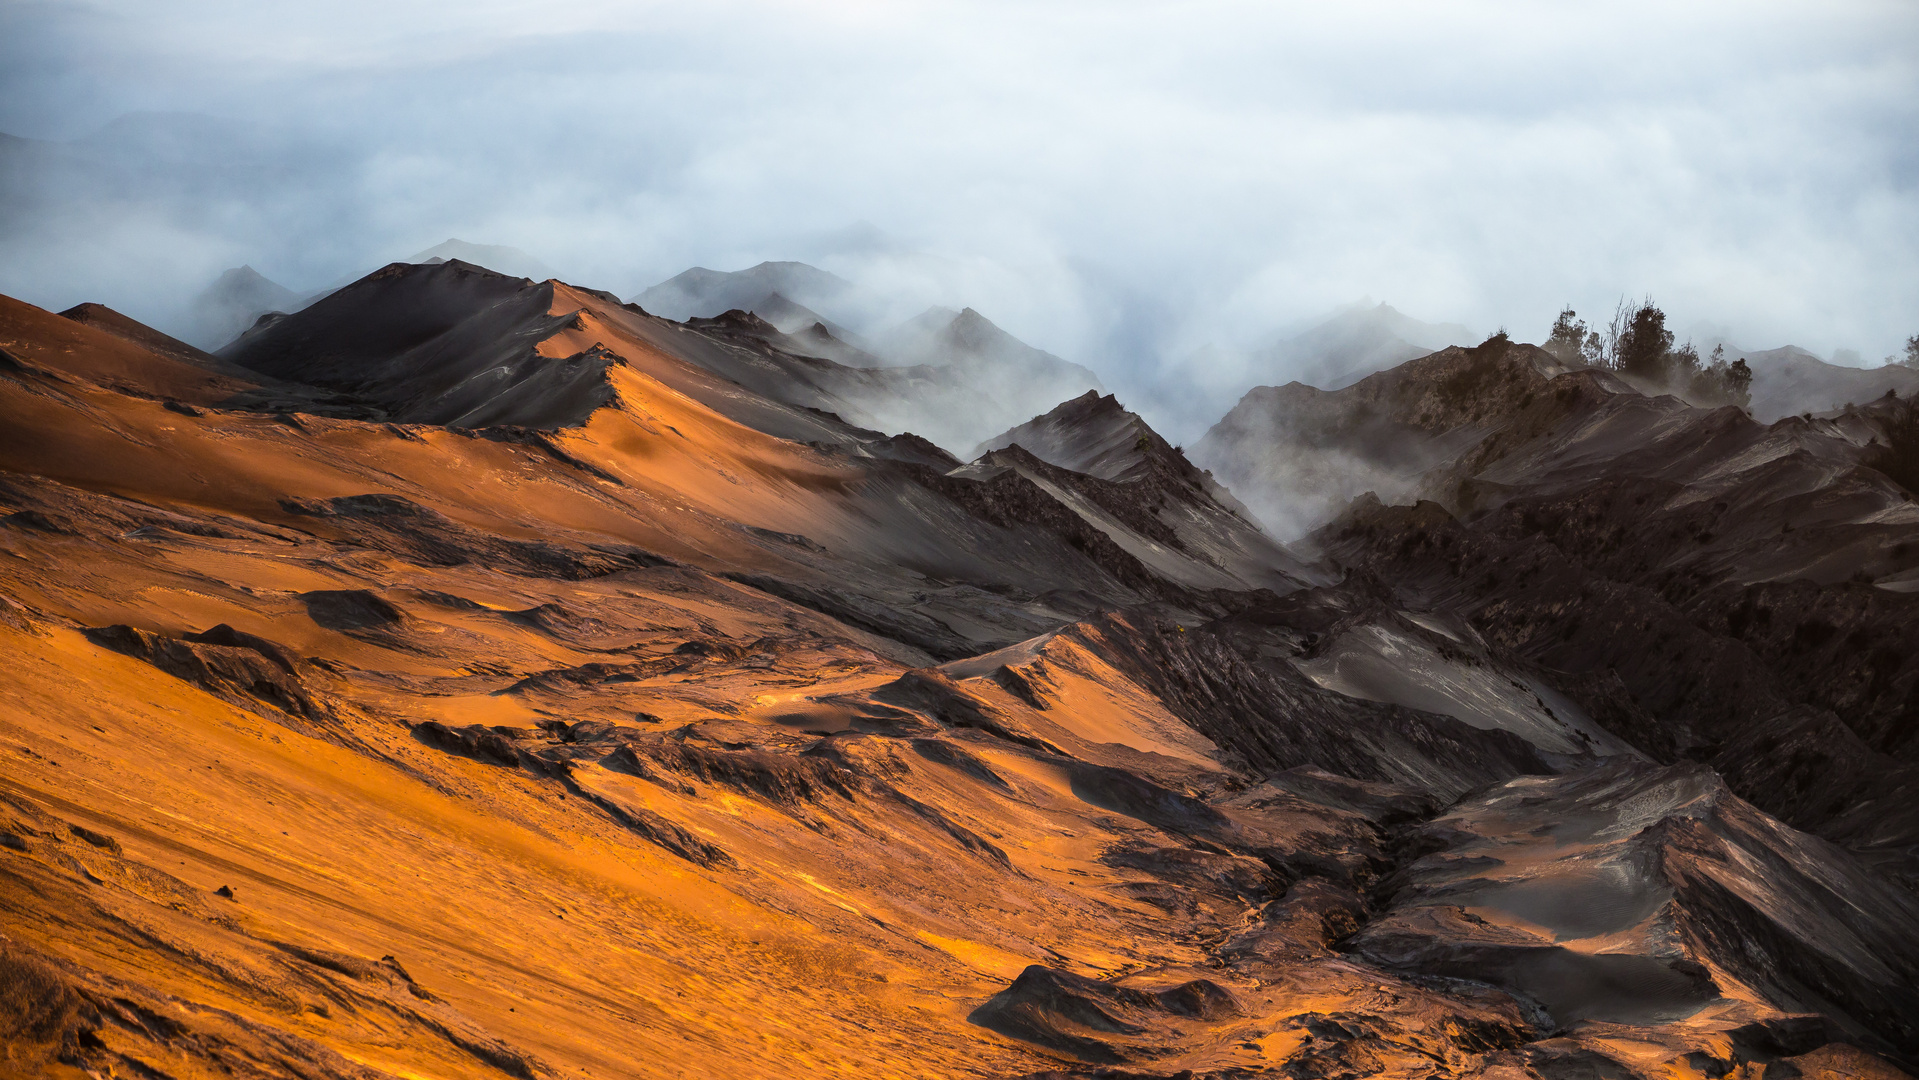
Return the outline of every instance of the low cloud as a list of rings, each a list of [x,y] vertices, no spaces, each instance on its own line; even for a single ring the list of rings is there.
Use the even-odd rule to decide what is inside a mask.
[[[627,296],[692,264],[734,270],[768,258],[801,258],[870,284],[902,313],[917,303],[972,306],[1027,342],[1086,365],[1176,441],[1195,439],[1243,387],[1287,378],[1248,359],[1287,327],[1367,295],[1413,315],[1540,337],[1563,302],[1600,314],[1623,294],[1654,294],[1679,326],[1715,324],[1750,349],[1785,343],[1882,357],[1919,326],[1919,9],[1892,3],[1426,5],[855,3],[580,4],[534,16],[508,3],[271,5],[112,2],[10,5],[0,16],[0,129],[77,160],[57,190],[34,189],[11,144],[0,174],[0,290],[50,307],[97,299],[162,324],[221,269],[245,262],[296,290],[318,288],[452,237],[521,247],[569,278]]]

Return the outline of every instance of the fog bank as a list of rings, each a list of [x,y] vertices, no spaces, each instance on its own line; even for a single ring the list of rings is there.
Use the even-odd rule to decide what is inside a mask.
[[[113,3],[12,5],[0,12],[0,130],[30,141],[0,145],[0,290],[52,308],[95,299],[165,326],[221,270],[245,264],[300,293],[454,238],[521,248],[567,279],[627,296],[696,264],[731,271],[768,259],[802,259],[913,306],[972,307],[1026,342],[1088,367],[1171,438],[1192,440],[1250,385],[1287,379],[1272,344],[1364,296],[1416,317],[1539,338],[1563,303],[1600,315],[1623,294],[1653,294],[1679,325],[1713,325],[1750,348],[1853,349],[1872,364],[1919,326],[1919,8],[1897,3],[1615,4],[1576,10],[1527,2],[1432,5],[852,3],[580,4],[532,18],[508,4],[154,5]]]

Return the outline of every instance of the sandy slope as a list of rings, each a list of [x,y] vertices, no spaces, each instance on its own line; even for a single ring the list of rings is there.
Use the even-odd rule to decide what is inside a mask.
[[[1706,913],[1753,957],[1713,986],[1735,1023],[1675,1026],[1656,1016],[1561,1024],[1523,984],[1486,967],[1472,984],[1431,980],[1417,964],[1349,948],[1405,907],[1382,883],[1423,871],[1417,831],[1454,799],[1502,784],[1562,783],[1582,809],[1621,801],[1576,778],[1621,768],[1635,700],[1611,684],[1566,679],[1439,602],[1418,605],[1364,580],[1304,589],[1275,544],[1268,592],[1193,554],[1195,531],[1121,497],[1184,460],[1149,454],[1145,479],[1103,480],[1026,455],[975,476],[935,450],[808,409],[819,361],[651,317],[587,289],[506,279],[452,263],[384,271],[258,332],[226,356],[356,402],[365,420],[239,408],[219,375],[64,318],[11,307],[0,406],[0,965],[5,1067],[26,1076],[1009,1076],[1120,1065],[1144,1075],[1439,1076],[1614,1075],[1897,1074],[1874,1054],[1914,1054],[1909,1031],[1865,1002],[1909,961],[1903,918],[1758,900]],[[1884,883],[1872,868],[1730,801],[1758,850],[1811,879]],[[1754,963],[1797,957],[1763,929],[1790,916],[1800,941],[1872,940],[1880,955],[1829,949],[1822,997],[1749,976]],[[1162,529],[1222,578],[1203,587],[1147,553]],[[1231,506],[1188,484],[1179,513],[1241,523]],[[1418,679],[1376,678],[1416,646]],[[1530,836],[1523,798],[1507,831]]]

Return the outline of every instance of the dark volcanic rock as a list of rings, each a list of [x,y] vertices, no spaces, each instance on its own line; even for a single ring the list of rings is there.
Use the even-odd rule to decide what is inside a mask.
[[[1203,978],[1158,991],[1136,989],[1090,979],[1038,965],[1028,967],[1007,989],[974,1011],[970,1020],[986,1028],[1097,1063],[1147,1060],[1164,1055],[1168,1043],[1178,1038],[1182,1020],[1209,1020],[1240,1015],[1240,1005],[1229,991]]]
[[[1865,1044],[1911,1056],[1919,1041],[1919,899],[1880,878],[1843,850],[1775,822],[1733,795],[1711,771],[1697,766],[1658,767],[1622,762],[1559,777],[1515,779],[1466,800],[1417,830],[1415,842],[1431,851],[1383,883],[1390,906],[1351,940],[1350,947],[1384,964],[1439,975],[1490,980],[1541,1002],[1561,1025],[1579,1020],[1657,1025],[1691,1016],[1722,996],[1751,991],[1782,1013],[1825,1011]]]
[[[267,715],[305,731],[312,730],[298,721],[334,722],[331,710],[311,695],[290,656],[277,645],[222,624],[202,633],[175,639],[124,625],[85,629],[84,633],[92,643],[136,658],[256,713],[265,705],[273,708]]]
[[[1234,647],[1232,622],[1191,630],[1157,626],[1137,616],[1114,615],[1079,624],[1068,633],[1157,695],[1176,715],[1260,774],[1311,765],[1361,780],[1417,786],[1448,800],[1476,787],[1525,774],[1553,771],[1532,745],[1512,732],[1476,728],[1449,717],[1357,700],[1320,688],[1285,663],[1251,662]]]
[[[821,612],[852,626],[914,647],[937,659],[948,660],[970,655],[977,650],[975,644],[962,638],[939,620],[919,612],[893,606],[878,600],[829,585],[798,582],[759,574],[727,573],[728,578],[795,604]]]
[[[1919,834],[1919,813],[1909,812],[1919,750],[1919,597],[1858,582],[1770,581],[1747,584],[1729,576],[1718,542],[1738,543],[1751,529],[1730,524],[1742,498],[1669,507],[1677,489],[1624,480],[1599,482],[1558,497],[1515,497],[1496,511],[1463,521],[1433,503],[1396,508],[1362,500],[1320,536],[1330,551],[1417,596],[1455,606],[1492,644],[1571,676],[1561,686],[1617,735],[1662,761],[1701,760],[1722,766],[1740,795],[1791,823],[1847,843],[1908,876],[1919,877],[1911,852]],[[1830,721],[1838,724],[1817,738],[1802,734]],[[1830,540],[1843,541],[1851,530],[1836,527]]]
[[[670,565],[670,560],[633,547],[598,544],[564,545],[545,540],[531,541],[504,537],[455,522],[437,511],[402,496],[382,493],[339,497],[326,500],[288,499],[280,503],[282,510],[303,520],[302,525],[320,526],[354,542],[378,550],[386,550],[425,566],[448,566],[479,564],[521,575],[578,580],[634,569]]]
[[[1183,599],[1182,591],[1154,574],[1135,556],[1110,537],[1015,469],[1004,469],[979,479],[949,475],[926,468],[907,466],[908,473],[918,482],[947,497],[981,519],[1012,531],[1032,525],[1051,533],[1081,553],[1122,584],[1147,596]]]
[[[309,616],[314,622],[329,629],[344,631],[367,630],[387,630],[404,622],[404,613],[396,606],[369,590],[319,590],[301,594]]]
[[[578,424],[613,397],[606,370],[620,360],[598,348],[560,359],[542,356],[532,343],[567,324],[575,316],[550,314],[555,285],[505,276],[458,260],[429,265],[391,264],[282,319],[258,324],[218,351],[222,359],[273,377],[341,391],[376,404],[397,421],[474,428],[504,426],[555,428]]]

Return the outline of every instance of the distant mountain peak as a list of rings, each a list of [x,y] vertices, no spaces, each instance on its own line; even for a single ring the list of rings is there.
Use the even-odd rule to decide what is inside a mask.
[[[284,292],[290,297],[297,296],[292,291],[266,277],[248,264],[239,267],[231,268],[223,272],[209,288],[208,292],[246,288],[263,288]]]
[[[442,261],[461,261],[513,277],[521,277],[537,281],[550,279],[557,276],[538,259],[523,250],[509,246],[476,244],[450,237],[445,241],[416,254],[405,261],[418,264]]]
[[[1123,406],[1114,395],[1088,389],[1083,395],[1064,401],[1047,412],[980,444],[972,454],[976,458],[1015,445],[1051,465],[1110,481],[1121,482],[1139,479],[1151,470],[1151,457],[1177,453],[1140,417]]]
[[[637,294],[632,300],[648,311],[675,320],[715,316],[732,309],[750,310],[776,294],[789,303],[817,311],[828,308],[854,288],[851,283],[829,272],[802,262],[767,260],[743,270],[729,272],[694,266]],[[822,313],[827,322],[832,318],[830,310]]]
[[[894,334],[909,331],[924,333],[936,333],[950,328],[960,317],[963,312],[934,304],[896,328]]]
[[[266,312],[298,310],[304,302],[300,295],[261,274],[248,263],[225,271],[195,298],[189,309],[185,336],[189,343],[201,349],[218,349],[250,327]]]
[[[1764,350],[1748,350],[1728,342],[1718,342],[1724,346],[1727,359],[1745,359],[1752,372],[1750,412],[1758,420],[1768,423],[1783,417],[1809,412],[1822,413],[1853,403],[1871,402],[1889,391],[1904,395],[1919,393],[1919,371],[1896,365],[1868,368],[1833,364],[1802,348],[1790,345]]]
[[[1141,417],[1129,410],[1111,393],[1102,394],[1099,390],[1089,390],[1078,397],[1062,402],[1042,418],[1055,418],[1060,421],[1072,423],[1085,423],[1106,419],[1111,419],[1136,425],[1143,430],[1150,430]]]
[[[1007,343],[1018,342],[1015,338],[971,307],[966,307],[952,317],[944,331],[945,335],[961,347],[975,351],[990,348],[1004,347]]]
[[[1263,361],[1279,375],[1327,390],[1339,389],[1369,375],[1447,346],[1475,344],[1479,339],[1462,325],[1454,323],[1426,323],[1401,312],[1385,301],[1373,302],[1368,298],[1338,311],[1307,330],[1274,343],[1263,353]]]
[[[1104,390],[1103,386],[1090,370],[1023,342],[969,306],[958,311],[935,305],[886,334],[881,343],[882,352],[895,362],[935,366],[959,363],[1011,368],[1026,372],[1052,372],[1082,380],[1082,386]]]
[[[849,287],[850,283],[829,272],[796,260],[765,260],[749,269],[746,273],[763,272],[798,273],[809,275],[816,275],[824,279],[828,279]]]

